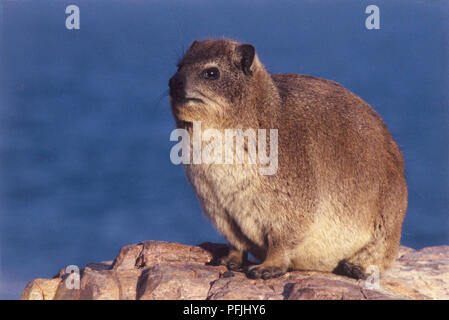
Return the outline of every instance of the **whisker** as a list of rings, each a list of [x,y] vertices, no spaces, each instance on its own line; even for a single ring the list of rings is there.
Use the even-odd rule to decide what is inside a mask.
[[[197,90],[195,90],[193,91],[197,93],[206,99],[210,100],[211,101],[220,107],[224,109],[224,107],[219,103],[215,100],[205,95],[201,92]]]
[[[153,111],[158,111],[159,107],[160,106],[163,99],[169,96],[169,89],[165,90],[164,91],[164,92],[155,99],[152,104],[154,107],[153,106]]]

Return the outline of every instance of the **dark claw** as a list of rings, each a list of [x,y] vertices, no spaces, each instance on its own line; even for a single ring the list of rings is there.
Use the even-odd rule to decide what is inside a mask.
[[[285,274],[285,273],[286,272],[279,268],[273,267],[266,268],[262,267],[255,267],[247,271],[247,277],[253,279],[257,279],[261,278],[265,280],[273,278],[279,277]]]
[[[280,269],[275,269],[273,273],[273,277],[279,277],[285,274],[286,272]]]
[[[247,277],[253,279],[257,279],[261,276],[258,275],[258,269],[256,268],[254,268],[250,270],[247,273]]]
[[[363,279],[363,280],[367,278],[366,274],[364,273],[363,272],[360,267],[354,265],[351,271],[354,278],[359,279]]]
[[[243,269],[242,265],[236,262],[227,260],[227,257],[222,257],[224,258],[221,258],[216,261],[215,265],[219,266],[223,265],[227,267],[229,270],[234,271],[242,271]]]
[[[334,271],[334,273],[356,279],[357,280],[362,279],[362,280],[367,278],[367,276],[362,270],[360,267],[353,264],[344,259],[345,260],[342,260]]]
[[[231,261],[230,261],[225,265],[227,266],[229,270],[236,271],[240,271],[242,270],[242,266],[239,264],[235,262]]]

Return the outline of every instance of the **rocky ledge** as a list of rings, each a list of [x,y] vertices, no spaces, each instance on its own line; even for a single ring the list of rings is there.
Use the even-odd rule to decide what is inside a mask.
[[[146,241],[141,243],[123,247],[114,261],[107,261],[99,263],[90,263],[80,270],[79,275],[75,273],[66,273],[66,267],[51,279],[34,279],[27,285],[22,294],[22,299],[28,300],[89,299],[241,299],[249,300],[258,299],[384,299],[449,299],[449,246],[430,247],[419,250],[402,247],[396,261],[389,271],[381,275],[377,283],[375,274],[367,281],[356,280],[330,273],[316,272],[289,272],[278,279],[258,280],[247,279],[243,273],[228,271],[224,266],[215,266],[210,263],[217,258],[224,255],[228,249],[226,245],[209,243],[193,246],[161,241]]]

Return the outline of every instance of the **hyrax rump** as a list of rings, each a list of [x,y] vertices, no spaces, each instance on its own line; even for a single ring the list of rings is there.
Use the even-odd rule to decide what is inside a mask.
[[[244,267],[248,277],[266,279],[279,276],[290,270],[331,271],[359,279],[366,277],[366,267],[373,265],[384,271],[397,256],[400,241],[401,229],[407,206],[407,191],[402,154],[379,115],[363,100],[336,82],[298,74],[269,74],[260,61],[252,45],[225,39],[194,41],[178,65],[178,71],[169,81],[171,107],[177,126],[192,134],[192,122],[201,120],[201,131],[211,128],[223,131],[229,128],[278,130],[278,171],[271,175],[260,174],[258,167],[262,164],[238,164],[192,163],[184,165],[187,176],[199,199],[204,213],[227,239],[231,248],[228,256],[219,261],[236,271],[247,263],[247,254],[251,253],[263,263]],[[244,152],[249,152],[246,140]]]

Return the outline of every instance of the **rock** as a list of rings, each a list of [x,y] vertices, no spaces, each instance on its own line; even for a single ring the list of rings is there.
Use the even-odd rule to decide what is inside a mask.
[[[351,299],[362,300],[395,299],[449,299],[449,246],[430,247],[419,250],[401,247],[398,257],[391,269],[381,275],[378,282],[375,273],[366,281],[352,279],[330,273],[293,271],[279,278],[267,280],[249,280],[243,273],[228,271],[224,266],[214,266],[211,262],[227,253],[228,247],[221,244],[205,243],[199,246],[190,246],[177,243],[160,241],[146,241],[141,243],[123,247],[113,262],[90,263],[79,272],[79,288],[73,288],[73,275],[67,274],[63,268],[53,279],[35,279],[28,284],[21,295],[23,300],[50,300],[73,299],[77,300],[122,299],[165,299],[222,300],[235,299],[256,300]]]
[[[53,300],[57,289],[62,278],[55,278],[53,279],[36,279],[32,281],[27,285],[22,294],[21,299],[24,300]]]
[[[411,284],[411,288],[420,294],[433,299],[449,299],[449,246],[440,246],[436,247],[429,247],[416,251],[409,251],[403,255],[399,255],[398,259],[391,269],[386,272],[383,278],[385,286],[397,292],[407,289],[402,283]],[[412,292],[404,292],[404,294],[410,295]]]
[[[142,272],[141,280],[137,288],[136,298],[144,300],[171,300],[184,299],[203,300],[207,298],[210,287],[210,283],[216,280],[222,272],[226,271],[225,268],[215,268],[203,265],[191,264],[160,264],[149,268]]]

